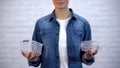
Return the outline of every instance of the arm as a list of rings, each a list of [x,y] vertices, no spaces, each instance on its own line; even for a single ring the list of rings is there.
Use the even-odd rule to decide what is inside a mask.
[[[95,61],[93,56],[92,55],[88,57],[89,53],[90,53],[90,50],[88,54],[88,51],[86,51],[86,52],[81,50],[80,52],[81,56],[80,56],[82,60],[82,62],[88,65],[90,65]],[[83,33],[85,33],[82,41],[92,40],[91,31],[91,29],[89,24],[86,20],[85,23],[84,28],[85,32]]]
[[[42,43],[41,36],[40,35],[39,24],[37,20],[33,34],[32,40],[36,41],[37,42]],[[37,55],[37,59],[36,57],[34,63],[33,61],[29,61],[28,59],[28,62],[29,66],[35,66],[35,67],[39,66],[40,62],[41,64],[41,59],[42,55],[38,56]]]

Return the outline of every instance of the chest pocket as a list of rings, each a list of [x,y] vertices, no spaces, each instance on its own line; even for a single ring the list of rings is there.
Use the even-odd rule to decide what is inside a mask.
[[[49,29],[43,29],[39,31],[41,32],[40,33],[41,37],[46,37],[50,36],[51,32],[51,30]]]
[[[80,50],[79,47],[81,41],[83,40],[84,36],[84,31],[78,29],[76,30],[77,29],[73,30],[73,35],[74,33],[73,37],[74,35],[73,39],[75,47],[76,45],[76,50]]]
[[[84,34],[84,31],[83,30],[75,29],[73,30],[75,35],[81,38],[83,38]]]

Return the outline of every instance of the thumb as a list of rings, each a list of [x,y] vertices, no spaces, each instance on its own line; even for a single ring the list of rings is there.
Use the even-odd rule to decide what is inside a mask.
[[[98,45],[94,51],[93,50],[93,55],[96,55],[99,49],[99,47]]]

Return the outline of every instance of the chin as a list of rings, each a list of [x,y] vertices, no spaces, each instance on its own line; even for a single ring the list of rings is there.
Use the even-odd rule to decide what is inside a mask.
[[[60,6],[55,7],[59,9],[64,9],[68,7]]]
[[[63,7],[59,7],[56,9],[65,9]]]

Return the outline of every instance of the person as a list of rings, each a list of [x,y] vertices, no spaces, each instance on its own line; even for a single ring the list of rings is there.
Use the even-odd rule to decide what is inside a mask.
[[[83,68],[82,63],[84,63],[88,65],[92,65],[90,64],[94,63],[95,59],[94,55],[96,55],[98,50],[96,49],[92,51],[91,50],[83,51],[81,50],[80,45],[82,41],[91,40],[91,31],[90,26],[87,20],[80,16],[74,13],[72,9],[68,7],[69,1],[70,0],[52,0],[55,7],[54,11],[50,14],[37,20],[34,31],[32,40],[36,41],[43,44],[42,51],[41,55],[38,51],[33,52],[35,53],[30,52],[29,54],[22,52],[23,56],[27,58],[28,62],[29,65],[32,66],[36,67],[40,65],[41,64],[40,68]]]

